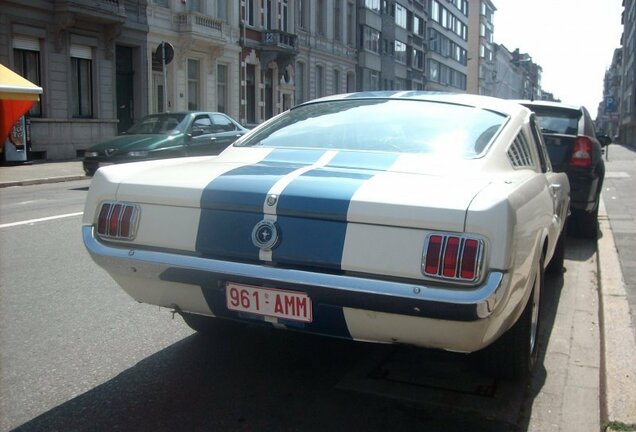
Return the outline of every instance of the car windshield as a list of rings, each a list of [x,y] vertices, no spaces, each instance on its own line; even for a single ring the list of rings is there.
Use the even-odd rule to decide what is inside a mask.
[[[575,135],[578,135],[578,123],[581,116],[581,111],[570,109],[556,109],[535,107],[531,107],[538,118],[541,129],[543,133]]]
[[[482,154],[507,119],[505,115],[482,109],[454,104],[419,100],[379,99],[367,99],[347,100],[340,100],[315,103],[300,106],[280,116],[237,145],[244,146],[343,149],[347,150],[386,151],[404,153],[424,153],[461,158],[472,157]]]
[[[178,132],[182,132],[184,125],[182,124],[186,114],[161,114],[155,115],[147,116],[127,130],[125,134],[172,134]]]

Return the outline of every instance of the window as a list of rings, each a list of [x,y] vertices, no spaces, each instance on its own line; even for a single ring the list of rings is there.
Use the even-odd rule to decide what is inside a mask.
[[[424,31],[424,23],[423,19],[414,15],[413,16],[413,33],[418,35],[422,35]]]
[[[341,24],[342,20],[341,11],[341,0],[334,0],[334,25],[333,29],[334,33],[334,41],[341,41],[342,39]]]
[[[399,26],[406,29],[407,27],[407,9],[402,6],[396,3],[395,8],[395,23]]]
[[[309,13],[309,0],[299,0],[297,6],[297,23],[300,28],[307,30],[309,26],[308,27]]]
[[[187,104],[188,110],[199,110],[199,82],[200,76],[199,65],[199,61],[194,59],[188,59],[187,64],[188,88],[188,97]]]
[[[326,35],[326,31],[325,8],[325,0],[316,0],[316,26],[317,34],[324,36]]]
[[[295,79],[296,103],[298,104],[306,101],[305,90],[305,67],[304,63],[296,62]]]
[[[367,26],[363,26],[362,29],[363,34],[362,35],[362,45],[363,49],[380,54],[380,34],[378,31]]]
[[[227,90],[227,65],[218,64],[217,67],[217,111],[227,113],[227,103],[228,99]]]
[[[210,134],[214,132],[212,127],[212,123],[210,119],[207,115],[198,115],[194,120],[192,126],[192,132],[196,132],[196,135],[205,134]]]
[[[254,26],[255,22],[254,21],[254,11],[255,9],[254,4],[255,0],[246,0],[244,16],[245,21],[246,21],[249,26]]]
[[[187,4],[188,8],[189,11],[194,12],[202,12],[201,4],[201,0],[188,0]]]
[[[411,60],[411,64],[410,62],[411,67],[419,69],[423,69],[423,52],[420,50],[412,48]]]
[[[396,40],[394,44],[395,48],[395,57],[396,61],[400,63],[405,64],[407,63],[406,54],[407,45],[400,41]]]
[[[432,0],[431,5],[431,12],[430,16],[434,21],[439,23],[440,21],[440,7],[439,3],[435,0]]]
[[[228,132],[236,130],[236,126],[230,119],[223,115],[219,114],[212,114],[212,118],[213,126],[212,128],[214,132]]]
[[[316,74],[316,97],[320,97],[324,96],[324,76],[323,67],[321,66],[316,66],[315,70]]]
[[[369,90],[379,90],[380,88],[380,76],[379,72],[375,71],[370,71],[369,76],[369,80],[370,86]]]
[[[350,47],[355,45],[355,29],[356,27],[354,13],[354,4],[350,0],[347,4],[347,43]]]
[[[380,12],[380,0],[365,0],[364,3],[365,7],[376,12]]]
[[[92,75],[92,47],[75,44],[71,46],[71,72],[73,117],[80,118],[91,118],[93,115],[93,99],[92,94],[93,90]]]
[[[38,86],[42,85],[41,84],[40,63],[39,40],[34,38],[25,38],[21,37],[15,39],[13,44],[14,48],[14,63],[16,72]],[[41,101],[37,101],[29,111],[29,115],[36,117],[42,117],[42,110]]]
[[[352,73],[347,73],[346,80],[346,90],[348,93],[356,91],[355,90],[355,75]]]
[[[429,81],[435,82],[439,82],[439,63],[436,61],[432,60],[428,60],[428,77]]]
[[[288,31],[288,12],[289,14],[288,0],[281,0],[282,2],[283,3],[279,3],[279,17],[278,28],[283,31],[286,32]]]
[[[229,20],[228,14],[227,1],[228,0],[217,0],[217,18],[218,18],[226,22]]]
[[[333,86],[334,94],[336,94],[340,93],[340,74],[339,70],[335,69],[333,71]]]

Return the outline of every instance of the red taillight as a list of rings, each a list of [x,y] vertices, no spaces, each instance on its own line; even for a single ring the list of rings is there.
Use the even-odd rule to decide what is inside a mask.
[[[109,238],[129,240],[134,237],[135,224],[138,214],[138,207],[130,204],[116,203],[103,203],[99,213],[97,224],[97,232],[100,236]]]
[[[428,240],[428,245],[426,253],[426,257],[424,269],[426,274],[437,274],[439,268],[440,262],[440,257],[442,248],[443,238],[441,235],[431,235]]]
[[[98,221],[98,233],[101,235],[107,235],[108,218],[110,211],[111,205],[107,203],[102,205],[99,216]]]
[[[460,237],[448,237],[447,240],[442,269],[442,275],[448,278],[452,278],[456,277],[457,264],[458,260],[460,241]]]
[[[462,258],[460,272],[460,276],[462,279],[471,280],[475,279],[477,272],[477,266],[479,251],[479,241],[472,239],[467,239],[464,243],[464,250],[462,254]]]
[[[578,136],[575,141],[572,154],[570,161],[570,165],[574,167],[584,168],[588,168],[592,166],[593,144],[591,139],[585,136]]]
[[[109,227],[108,236],[114,237],[118,236],[119,219],[121,211],[122,205],[120,204],[115,204],[112,209],[111,213],[109,217]]]
[[[459,236],[435,234],[429,236],[426,243],[426,248],[422,265],[422,270],[424,275],[436,278],[455,280],[462,282],[473,282],[479,279],[482,256],[483,242],[480,240]]]

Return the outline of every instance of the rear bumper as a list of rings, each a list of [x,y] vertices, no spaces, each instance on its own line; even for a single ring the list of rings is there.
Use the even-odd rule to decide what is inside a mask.
[[[208,315],[215,315],[227,318],[240,319],[224,310],[224,288],[228,281],[252,285],[270,287],[307,293],[315,306],[343,309],[345,317],[356,316],[354,324],[347,322],[352,338],[384,342],[396,341],[459,351],[473,351],[486,345],[501,331],[505,317],[520,306],[508,304],[511,297],[507,291],[510,280],[509,273],[491,272],[480,286],[468,288],[452,288],[434,285],[287,269],[255,264],[224,261],[170,252],[138,249],[104,243],[95,237],[92,226],[85,225],[82,229],[84,243],[95,262],[101,266],[137,301]],[[397,325],[383,337],[376,336],[377,331],[367,331],[369,325],[377,325],[385,332],[387,324],[378,325],[387,320]],[[414,332],[413,328],[422,326],[416,336],[401,337]],[[364,328],[356,331],[358,335],[351,331],[352,326]],[[328,329],[314,332],[330,334]],[[444,334],[445,329],[452,332],[461,334]],[[435,329],[435,335],[431,335],[429,329]]]

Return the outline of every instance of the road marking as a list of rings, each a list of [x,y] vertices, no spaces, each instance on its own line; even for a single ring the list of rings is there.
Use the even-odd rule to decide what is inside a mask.
[[[77,212],[75,213],[65,214],[61,215],[51,216],[47,217],[16,222],[4,224],[0,224],[0,229],[5,228],[23,225],[32,224],[52,220],[65,218],[78,216],[83,214],[83,212]]]

